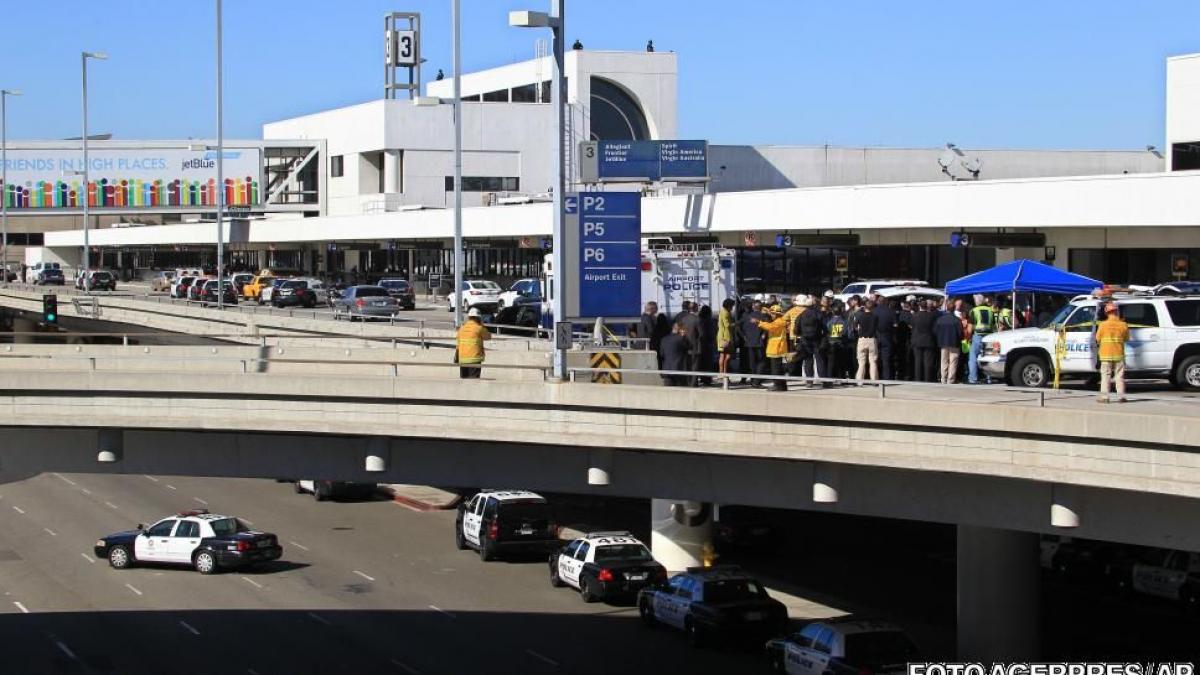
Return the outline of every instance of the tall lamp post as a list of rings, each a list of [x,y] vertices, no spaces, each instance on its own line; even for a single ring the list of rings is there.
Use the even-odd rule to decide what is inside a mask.
[[[555,111],[555,142],[557,162],[553,199],[552,269],[552,311],[555,322],[565,321],[565,227],[564,206],[566,178],[564,137],[566,92],[564,75],[565,29],[564,0],[551,0],[551,9],[549,13],[530,11],[514,11],[509,13],[509,25],[515,27],[538,28],[551,28],[553,37],[552,93],[551,102]],[[561,379],[566,375],[566,352],[556,346],[554,352],[554,377]]]
[[[218,190],[217,207],[217,253],[216,257],[218,310],[224,310],[224,235],[223,231],[226,193],[224,182],[223,161],[223,103],[222,30],[222,0],[216,0],[216,115],[217,137],[217,186]]]
[[[460,0],[452,0],[452,43],[454,143],[454,272],[455,322],[456,327],[463,325],[463,269],[464,261],[462,226],[462,130],[461,79]]]
[[[89,59],[104,60],[108,58],[105,52],[81,52],[82,84],[82,115],[83,183],[80,197],[82,205],[84,242],[83,247],[83,270],[85,274],[90,268],[89,211],[89,184],[88,113],[88,101],[87,68]],[[86,276],[83,280],[84,291],[89,293]]]
[[[2,189],[0,193],[0,223],[2,223],[2,256],[3,277],[0,281],[7,285],[9,271],[8,267],[9,261],[7,248],[8,240],[7,204],[9,187],[7,177],[7,144],[6,97],[11,96],[20,96],[21,92],[17,90],[5,90],[0,90],[0,185]]]

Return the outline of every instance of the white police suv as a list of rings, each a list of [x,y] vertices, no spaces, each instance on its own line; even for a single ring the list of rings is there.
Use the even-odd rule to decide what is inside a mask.
[[[124,569],[139,563],[161,563],[191,566],[202,574],[211,574],[221,569],[239,567],[277,559],[282,555],[282,549],[275,534],[254,531],[237,518],[213,514],[204,509],[181,512],[161,520],[147,528],[140,524],[133,530],[112,534],[98,540],[93,549],[98,558],[107,559],[114,569]]]
[[[537,493],[521,490],[484,490],[459,505],[455,525],[455,543],[460,550],[475,548],[483,561],[490,561],[498,554],[506,552],[544,553],[560,546],[558,527],[553,518],[551,508],[545,499]]]
[[[592,532],[572,541],[560,550],[550,554],[549,561],[551,585],[555,587],[569,586],[578,590],[584,603],[624,596],[631,596],[649,585],[666,581],[666,569],[655,561],[649,549],[629,532],[615,532]]]
[[[906,665],[918,658],[917,649],[907,634],[897,627],[888,623],[847,618],[807,624],[798,632],[787,637],[769,640],[766,648],[776,672],[791,675],[859,675],[865,673],[876,675],[906,672]]]
[[[1181,296],[1134,293],[1121,293],[1108,297],[1079,296],[1072,300],[1045,327],[1008,330],[990,334],[985,338],[979,362],[984,371],[993,378],[1003,377],[1014,386],[1037,387],[1045,386],[1053,380],[1057,349],[1061,375],[1080,377],[1098,373],[1095,337],[1098,307],[1112,299],[1120,306],[1121,315],[1130,328],[1130,340],[1126,345],[1126,376],[1166,377],[1177,387],[1190,390],[1200,390],[1200,295]]]

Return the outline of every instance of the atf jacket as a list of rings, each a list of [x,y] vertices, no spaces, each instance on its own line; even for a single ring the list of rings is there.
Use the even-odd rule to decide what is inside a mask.
[[[761,322],[758,326],[767,336],[766,354],[767,358],[782,358],[786,356],[789,350],[788,341],[788,319],[787,315],[782,315],[769,322]]]
[[[1096,340],[1099,346],[1099,361],[1104,362],[1120,362],[1124,360],[1124,345],[1129,339],[1130,335],[1128,326],[1126,322],[1114,314],[1110,316],[1100,323],[1096,333]]]
[[[463,364],[478,364],[483,363],[485,356],[484,341],[491,339],[490,332],[480,323],[469,319],[458,330],[456,344],[458,363]]]

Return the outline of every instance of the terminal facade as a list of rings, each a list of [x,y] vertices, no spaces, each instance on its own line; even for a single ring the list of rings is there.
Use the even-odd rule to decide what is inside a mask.
[[[1163,146],[1129,150],[979,150],[953,146],[920,149],[709,145],[709,181],[701,187],[669,183],[609,188],[643,192],[643,235],[727,246],[737,251],[740,291],[821,290],[858,278],[921,278],[935,284],[1014,258],[1031,258],[1114,283],[1155,283],[1200,271],[1200,217],[1192,196],[1200,193],[1200,54],[1167,61],[1167,137]],[[261,188],[228,225],[229,263],[236,268],[278,267],[359,280],[394,273],[421,285],[428,275],[450,273],[452,232],[453,128],[450,79],[425,84],[424,106],[405,99],[384,99],[264,124],[262,140],[226,144],[259,153]],[[505,281],[541,275],[552,223],[551,194],[556,146],[549,95],[550,59],[541,57],[463,76],[463,177],[467,276]],[[572,50],[566,60],[568,123],[563,143],[567,151],[570,189],[596,189],[578,184],[578,143],[589,140],[672,140],[679,137],[678,60],[676,53]],[[90,242],[107,266],[120,269],[209,264],[215,259],[215,214],[201,204],[107,202],[92,207]],[[83,243],[79,210],[68,201],[57,209],[41,209],[10,201],[14,252],[24,244],[71,267],[78,264]],[[196,141],[92,143],[93,152],[110,147],[134,154],[196,148]],[[68,153],[72,144],[10,144],[10,156],[49,146]],[[951,246],[951,236],[970,233],[971,246]]]

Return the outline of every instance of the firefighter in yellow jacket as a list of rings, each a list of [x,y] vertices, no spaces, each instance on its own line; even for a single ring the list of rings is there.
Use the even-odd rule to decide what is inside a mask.
[[[468,313],[467,321],[458,329],[456,343],[456,360],[460,367],[460,379],[480,378],[481,366],[485,359],[484,341],[491,339],[491,333],[483,326],[481,315],[478,309],[471,308]]]
[[[1118,305],[1110,301],[1106,306],[1106,319],[1099,324],[1095,334],[1098,350],[1101,377],[1098,401],[1102,403],[1108,403],[1110,380],[1114,381],[1119,402],[1125,402],[1125,344],[1130,340],[1130,332],[1127,324],[1120,316]]]
[[[789,345],[788,336],[789,330],[788,317],[783,312],[779,305],[774,305],[764,310],[772,317],[772,321],[756,321],[758,328],[766,333],[767,339],[765,354],[770,363],[771,375],[782,376],[787,374]],[[777,391],[786,391],[787,383],[783,380],[774,380],[771,387]]]

